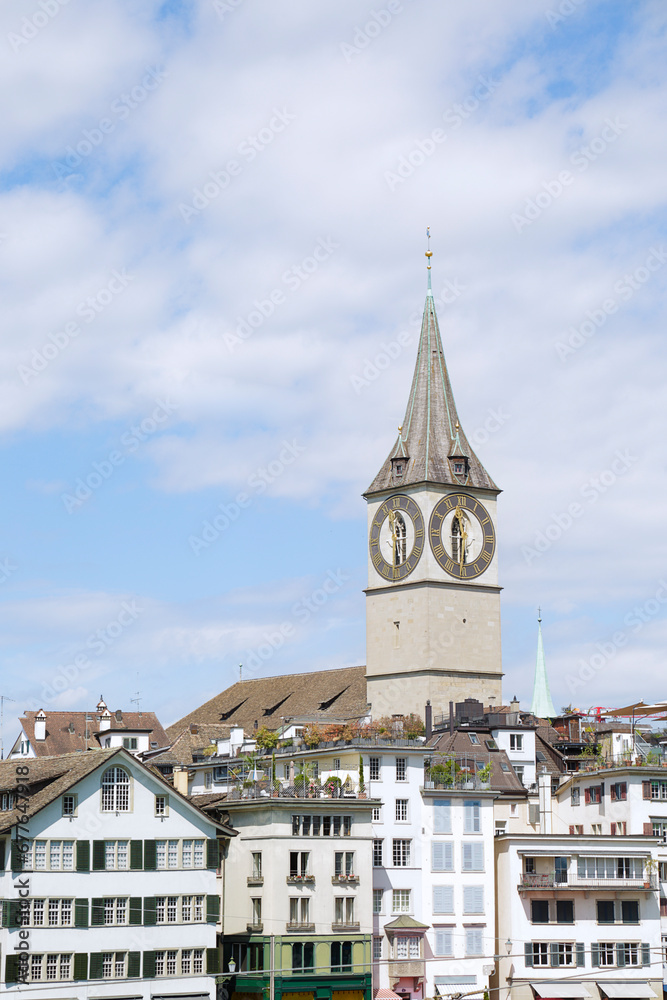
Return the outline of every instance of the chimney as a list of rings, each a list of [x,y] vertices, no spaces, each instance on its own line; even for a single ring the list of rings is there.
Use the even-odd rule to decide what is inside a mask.
[[[427,742],[429,741],[432,735],[432,708],[431,704],[430,699],[428,699],[425,708],[425,737]]]
[[[520,713],[520,703],[515,694],[510,704],[509,708],[511,713]]]
[[[116,722],[119,723],[123,721],[123,717],[122,712],[119,708],[119,710],[116,710],[115,715]]]
[[[449,701],[449,730],[451,736],[454,731],[454,705],[453,701]]]
[[[199,728],[197,724],[193,723],[191,723],[189,728],[192,735],[198,735],[199,733]]]
[[[42,708],[37,714],[35,718],[34,733],[35,741],[44,741],[46,737],[46,716],[44,711]]]
[[[188,796],[188,766],[174,765],[173,774],[173,782],[175,790],[185,796]]]

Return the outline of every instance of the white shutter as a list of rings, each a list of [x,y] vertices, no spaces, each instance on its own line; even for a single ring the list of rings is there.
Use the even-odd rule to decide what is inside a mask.
[[[453,954],[452,947],[452,930],[448,928],[443,929],[437,929],[435,933],[435,953],[439,956],[448,956]]]
[[[463,912],[466,914],[475,914],[484,912],[484,890],[483,886],[465,886],[463,892],[464,907]]]
[[[453,871],[453,845],[451,842],[439,841],[432,841],[432,871]]]
[[[454,907],[453,886],[433,886],[433,910],[434,914],[450,914],[454,912]]]
[[[484,868],[484,846],[482,842],[463,842],[462,867],[464,871],[482,871]]]
[[[480,801],[468,801],[464,803],[464,832],[469,833],[481,832],[480,805]]]
[[[483,939],[482,928],[466,928],[466,955],[470,956],[483,954]]]
[[[451,804],[450,800],[436,800],[434,802],[434,832],[449,834],[452,832],[451,823]]]

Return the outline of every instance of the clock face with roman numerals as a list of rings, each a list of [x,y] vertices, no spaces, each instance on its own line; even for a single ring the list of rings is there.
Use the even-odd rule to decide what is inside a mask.
[[[429,525],[429,539],[432,551],[438,563],[445,572],[458,579],[472,579],[482,574],[490,565],[495,549],[495,531],[489,513],[477,499],[467,494],[455,493],[442,498],[433,509]]]
[[[371,526],[369,543],[371,558],[377,572],[385,579],[390,582],[404,579],[414,570],[421,556],[424,547],[425,533],[423,516],[418,506],[410,497],[403,495],[389,497],[376,511]]]

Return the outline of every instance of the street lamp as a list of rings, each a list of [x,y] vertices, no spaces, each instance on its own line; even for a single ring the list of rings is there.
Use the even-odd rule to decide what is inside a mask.
[[[510,956],[512,951],[512,943],[511,939],[508,938],[505,944],[507,955]]]
[[[228,969],[231,974],[234,974],[236,970],[236,963],[234,959],[233,958],[229,961],[228,965]]]

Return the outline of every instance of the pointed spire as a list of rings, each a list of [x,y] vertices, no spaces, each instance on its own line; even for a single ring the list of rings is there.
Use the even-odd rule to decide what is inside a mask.
[[[427,292],[415,370],[405,415],[397,440],[379,472],[366,492],[368,494],[422,482],[444,484],[454,487],[467,486],[499,491],[473,451],[460,424],[443,350],[431,285],[430,227],[427,231]]]
[[[427,227],[426,236],[427,234],[427,250],[425,253],[427,260],[427,296],[432,296],[431,273],[431,258],[433,255],[430,249],[430,242],[431,236],[430,231],[430,227]]]
[[[531,707],[531,713],[540,718],[554,718],[556,714],[550,692],[546,668],[541,625],[541,609],[538,609],[538,633],[537,656],[534,681],[533,697]]]

